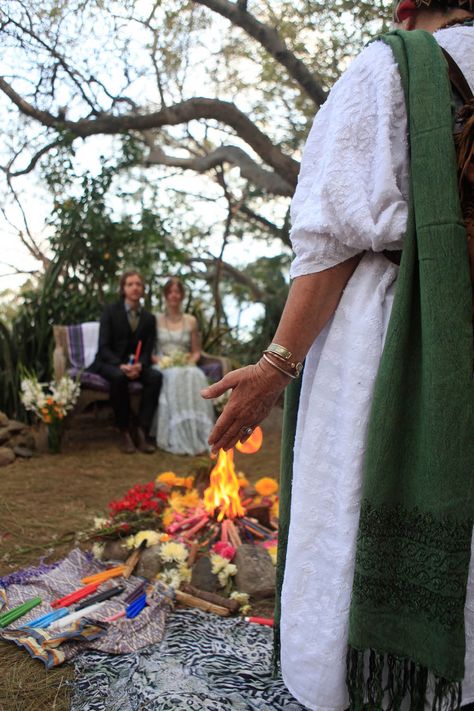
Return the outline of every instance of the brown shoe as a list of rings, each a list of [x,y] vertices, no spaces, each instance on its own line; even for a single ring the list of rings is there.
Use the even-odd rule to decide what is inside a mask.
[[[131,454],[136,452],[136,448],[132,438],[129,431],[124,431],[120,433],[120,442],[119,447],[122,452],[127,454]]]
[[[136,437],[137,447],[140,452],[148,454],[154,453],[157,450],[154,444],[148,440],[143,430],[138,426],[136,433]]]

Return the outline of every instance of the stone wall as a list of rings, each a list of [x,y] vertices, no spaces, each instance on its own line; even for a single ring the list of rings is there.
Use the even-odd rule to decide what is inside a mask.
[[[32,456],[35,449],[35,439],[28,426],[18,421],[9,419],[6,414],[0,411],[0,467],[6,466],[14,462],[17,457],[28,458]]]

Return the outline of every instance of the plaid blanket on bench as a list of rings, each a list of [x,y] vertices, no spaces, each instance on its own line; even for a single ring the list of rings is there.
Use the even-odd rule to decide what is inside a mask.
[[[99,322],[89,322],[83,324],[67,326],[68,357],[70,364],[68,370],[68,374],[74,378],[79,378],[82,388],[107,393],[110,391],[110,386],[108,381],[99,374],[90,372],[86,369],[92,364],[96,354],[99,334]],[[129,393],[141,392],[142,388],[141,383],[135,382],[130,382],[129,387]]]

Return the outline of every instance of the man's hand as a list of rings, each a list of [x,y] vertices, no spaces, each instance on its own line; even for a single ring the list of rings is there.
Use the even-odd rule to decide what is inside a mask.
[[[120,368],[124,373],[130,380],[134,380],[141,376],[142,368],[142,363],[137,363],[135,364],[124,364],[120,365]]]
[[[254,427],[265,418],[290,380],[290,376],[286,376],[268,364],[265,360],[261,360],[255,365],[251,365],[229,373],[217,383],[201,391],[201,395],[206,399],[211,399],[219,396],[227,390],[232,388],[232,393],[230,399],[216,423],[208,439],[213,453],[217,453],[220,448],[227,450],[234,446],[239,440],[244,441],[249,437],[243,435],[243,429],[250,427]]]

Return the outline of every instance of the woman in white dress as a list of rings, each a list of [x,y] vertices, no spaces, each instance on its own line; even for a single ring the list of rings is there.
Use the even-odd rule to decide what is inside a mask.
[[[268,353],[255,365],[233,372],[203,393],[203,397],[215,397],[230,386],[234,394],[210,437],[213,450],[231,447],[265,417],[297,369],[283,362],[286,349],[292,353],[293,366],[306,358],[298,415],[294,460],[290,527],[282,597],[281,638],[281,663],[284,682],[297,699],[312,711],[343,711],[349,707],[346,679],[349,616],[361,495],[361,483],[367,427],[375,381],[391,311],[398,268],[383,252],[402,249],[407,220],[409,165],[405,103],[399,72],[389,45],[377,41],[363,51],[331,91],[329,99],[317,115],[304,152],[296,193],[292,205],[292,243],[296,255],[291,270],[293,285],[274,341],[284,347],[280,354]],[[461,23],[473,15],[472,4],[463,0],[445,16],[420,7],[431,2],[414,2],[410,21],[431,32],[457,16],[461,22],[434,34],[439,44],[446,48],[461,68],[469,83],[474,87],[474,27]],[[463,704],[474,701],[474,585],[472,560],[465,612],[466,648]]]
[[[209,447],[207,440],[215,420],[213,404],[200,398],[200,390],[207,385],[206,375],[196,366],[201,356],[200,341],[196,318],[190,314],[183,313],[182,306],[185,293],[182,282],[174,276],[164,285],[165,311],[157,315],[157,336],[156,353],[154,357],[155,367],[162,371],[163,381],[158,407],[151,429],[151,435],[155,437],[159,448],[175,454],[195,455],[207,451]],[[174,361],[178,361],[180,365],[168,367]]]

